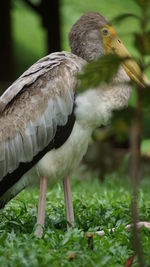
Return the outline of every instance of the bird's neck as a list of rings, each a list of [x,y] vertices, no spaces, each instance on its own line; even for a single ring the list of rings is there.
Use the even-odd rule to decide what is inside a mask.
[[[100,88],[95,89],[91,89],[81,94],[76,97],[76,108],[75,112],[77,121],[87,127],[89,127],[93,129],[101,125],[102,124],[107,124],[113,110],[121,109],[128,105],[128,101],[131,94],[131,86],[126,82],[130,82],[128,77],[122,68],[121,67],[116,76],[111,84],[107,85],[101,85]]]

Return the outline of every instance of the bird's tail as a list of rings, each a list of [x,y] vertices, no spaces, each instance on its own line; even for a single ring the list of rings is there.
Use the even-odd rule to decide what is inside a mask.
[[[12,199],[21,192],[24,188],[20,188],[17,190],[13,190],[13,187],[11,188],[2,195],[0,195],[0,209],[4,208],[5,205]]]
[[[29,180],[27,176],[26,175],[20,178],[19,180],[15,179],[9,179],[12,178],[12,174],[8,174],[7,176],[3,178],[0,182],[0,209],[4,207],[5,205],[6,204],[17,195],[26,187],[28,186]]]

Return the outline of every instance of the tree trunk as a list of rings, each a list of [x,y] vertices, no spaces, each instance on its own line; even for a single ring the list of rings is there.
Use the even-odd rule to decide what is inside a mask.
[[[59,51],[61,50],[60,39],[60,23],[59,4],[59,0],[52,1],[48,0],[42,0],[41,7],[43,23],[43,25],[46,29],[47,31],[47,35],[48,53]]]
[[[47,32],[47,49],[48,53],[56,52],[61,50],[61,42],[60,23],[60,14],[59,10],[60,2],[59,0],[50,1],[52,0],[41,0],[39,4],[35,4],[30,1],[32,0],[23,0],[25,3],[37,13],[41,16],[43,24]]]
[[[4,1],[0,1],[0,78],[1,84],[12,80],[14,75],[14,70],[13,53],[11,33],[11,26],[10,7],[11,2],[10,0],[6,0]]]

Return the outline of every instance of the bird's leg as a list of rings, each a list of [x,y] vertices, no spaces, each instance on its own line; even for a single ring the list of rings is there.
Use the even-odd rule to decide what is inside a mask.
[[[46,198],[47,181],[47,178],[45,177],[40,177],[40,184],[39,201],[38,210],[37,223],[36,236],[40,238],[42,237],[44,224],[45,220],[45,214]]]
[[[70,176],[68,176],[64,179],[63,183],[64,187],[64,194],[66,209],[66,218],[68,222],[72,225],[73,228],[74,226],[74,212],[73,210],[72,195],[70,181]],[[67,229],[69,228],[69,224],[67,224]]]

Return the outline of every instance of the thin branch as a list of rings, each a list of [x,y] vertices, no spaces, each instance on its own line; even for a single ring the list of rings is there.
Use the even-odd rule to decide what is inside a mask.
[[[31,0],[23,0],[25,3],[26,4],[30,7],[36,12],[41,15],[41,4],[37,5],[36,5],[31,2],[29,1]]]
[[[132,210],[133,230],[133,238],[135,250],[137,254],[138,261],[139,267],[144,267],[143,260],[142,246],[141,242],[137,227],[138,217],[137,198],[137,194],[138,180],[140,169],[140,150],[141,130],[141,106],[140,91],[138,91],[138,102],[137,113],[137,117],[131,128],[130,138],[131,158],[131,172],[130,172],[132,191]]]
[[[100,236],[101,237],[102,237],[106,234],[105,231],[101,230],[102,231],[91,232],[87,232],[85,233],[86,237],[90,238],[96,235]],[[145,228],[149,230],[150,232],[150,222],[142,221],[140,223],[139,221],[136,225],[136,226],[138,230],[142,228]],[[125,229],[129,230],[133,228],[133,224],[128,224],[130,225],[126,225],[125,228]],[[108,229],[109,234],[110,233],[113,233],[117,228],[110,228],[112,229]]]

